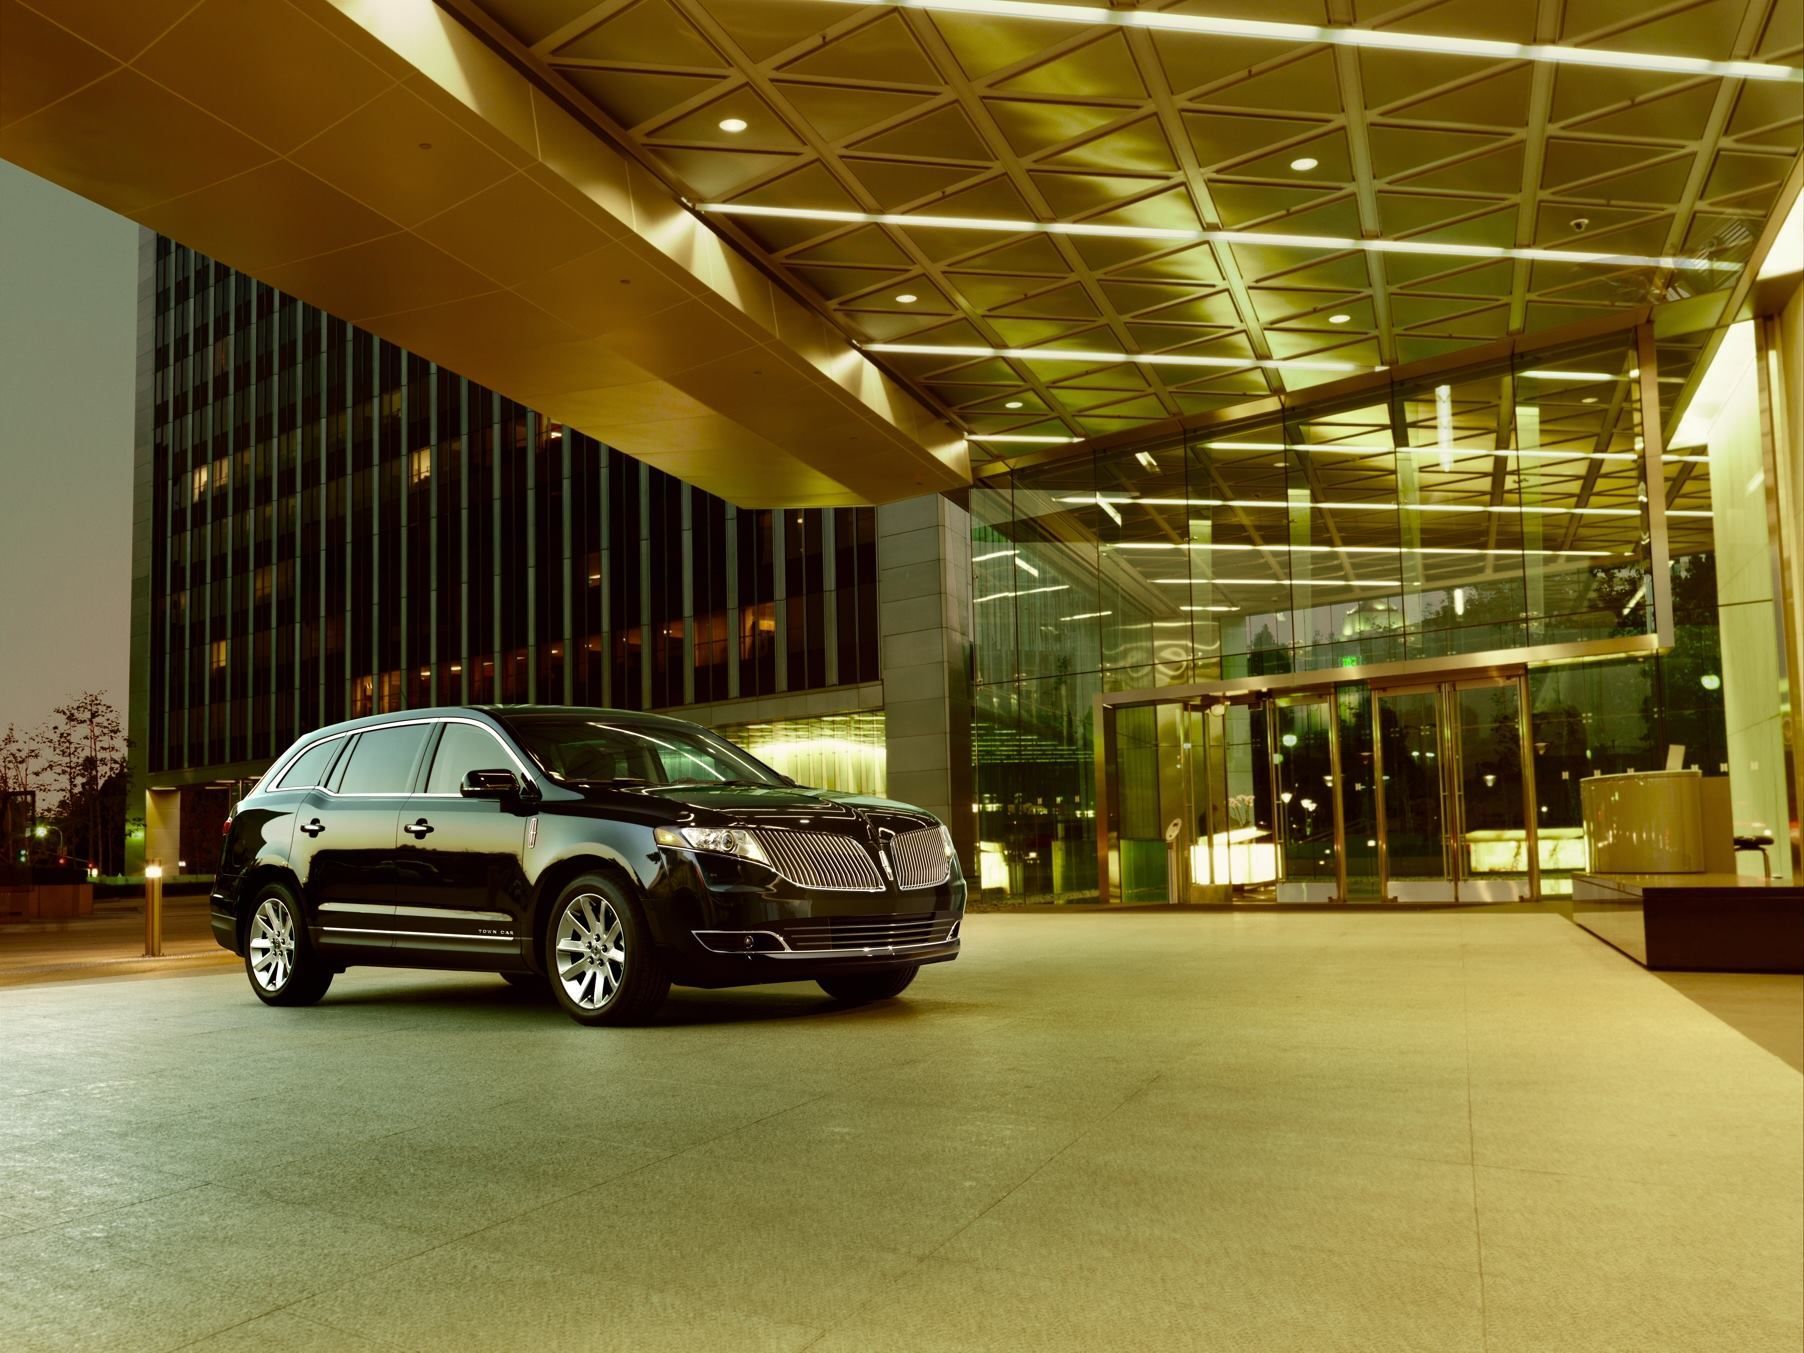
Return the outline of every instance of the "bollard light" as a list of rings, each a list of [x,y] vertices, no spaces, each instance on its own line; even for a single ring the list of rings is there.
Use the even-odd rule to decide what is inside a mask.
[[[146,862],[144,873],[146,882],[145,893],[145,936],[144,953],[146,957],[161,957],[163,948],[162,905],[163,901],[162,890],[163,867],[159,860]]]

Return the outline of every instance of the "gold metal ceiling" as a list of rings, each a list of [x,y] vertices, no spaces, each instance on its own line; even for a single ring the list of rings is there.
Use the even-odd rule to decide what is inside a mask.
[[[1113,24],[1076,24],[916,7],[801,0],[441,0],[542,84],[635,152],[691,203],[1276,233],[1489,247],[1569,249],[1741,262],[1799,148],[1804,99],[1798,84],[1323,44],[1304,45]],[[1399,364],[1731,283],[1735,272],[1325,249],[709,215],[858,342],[1243,358],[1240,369],[890,352],[878,359],[973,434],[1047,438],[1099,436],[1335,377],[1284,362]],[[1800,65],[1804,0],[1148,0],[1114,0],[1112,9],[1232,17]]]
[[[1187,32],[1127,22],[1071,22],[831,0],[0,0],[0,154],[732,500],[750,504],[879,501],[968,482],[961,430],[981,439],[1100,437],[1335,377],[1340,369],[1398,364],[1730,283],[1799,148],[1804,102],[1798,83]],[[1113,0],[1107,15],[1224,17],[1801,65],[1804,0]],[[1338,238],[1354,248],[808,220],[684,210],[687,204]],[[1385,251],[1570,249],[1722,261],[1728,271]],[[1098,352],[1096,359],[874,352],[854,345]]]
[[[846,504],[903,498],[968,482],[964,442],[954,428],[859,353],[819,314],[682,207],[665,184],[603,140],[431,0],[0,0],[0,155],[728,499],[752,506]]]

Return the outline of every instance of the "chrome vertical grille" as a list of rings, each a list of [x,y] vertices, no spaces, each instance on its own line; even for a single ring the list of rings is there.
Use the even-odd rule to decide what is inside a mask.
[[[819,833],[761,830],[755,834],[778,873],[800,886],[811,889],[846,891],[884,891],[885,885],[872,856],[864,844],[849,837]]]
[[[889,848],[898,886],[904,890],[933,887],[948,881],[950,870],[940,829],[935,827],[898,834],[892,841]]]

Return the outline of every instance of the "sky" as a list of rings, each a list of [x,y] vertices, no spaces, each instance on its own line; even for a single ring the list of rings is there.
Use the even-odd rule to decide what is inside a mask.
[[[106,692],[125,722],[128,681],[138,227],[133,222],[0,160],[0,732],[11,722],[27,730],[50,718],[52,708],[89,689]]]

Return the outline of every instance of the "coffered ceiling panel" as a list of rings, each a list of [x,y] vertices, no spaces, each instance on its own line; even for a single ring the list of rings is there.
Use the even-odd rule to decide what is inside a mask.
[[[971,8],[792,0],[766,7],[743,0],[571,1],[565,21],[533,32],[481,0],[445,0],[455,12],[484,12],[515,38],[513,54],[604,116],[664,80],[725,68],[661,119],[613,117],[638,154],[860,343],[968,352],[874,351],[994,455],[1011,435],[1085,437],[1104,416],[1121,426],[1196,409],[1199,397],[1294,388],[1355,367],[1385,365],[1666,297],[1728,286],[1796,152],[1804,111],[1797,82],[1553,63],[1422,47],[1350,47],[1099,21],[1063,24],[995,2]],[[1077,6],[1306,24],[1346,23],[1434,38],[1554,44],[1800,65],[1804,34],[1774,43],[1794,0],[1700,0],[1648,9],[1634,0],[1385,2],[1147,0],[1103,5]],[[1113,407],[1073,400],[1098,374],[1027,352],[1077,348],[1129,358],[1100,366]],[[1548,248],[1626,256],[1568,263],[1510,256]],[[1709,269],[1671,267],[1672,255],[1706,248]],[[684,50],[648,58],[652,33]],[[624,92],[612,95],[602,64],[611,60]],[[606,46],[611,29],[631,36],[632,48]],[[782,149],[780,163],[746,157]]]

